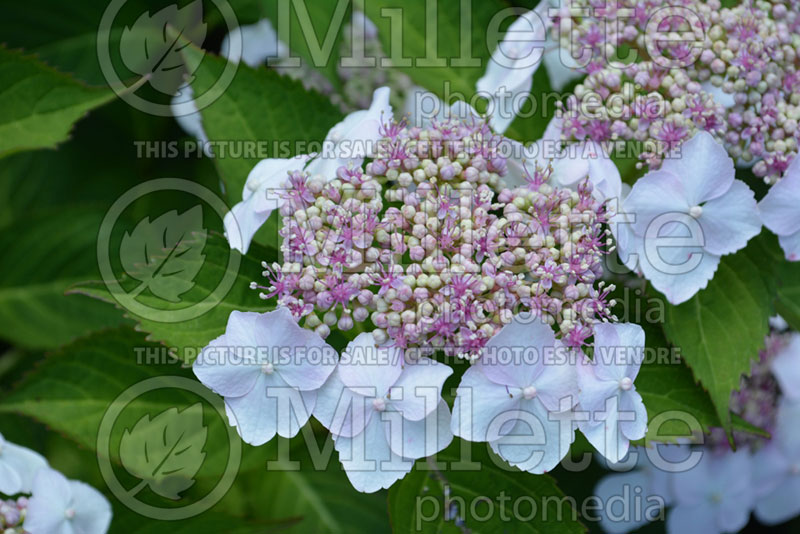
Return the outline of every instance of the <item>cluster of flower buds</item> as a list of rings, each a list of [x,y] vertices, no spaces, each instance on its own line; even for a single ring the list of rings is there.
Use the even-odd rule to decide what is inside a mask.
[[[268,286],[254,285],[264,298],[277,297],[278,304],[289,308],[302,325],[327,338],[333,327],[343,330],[371,331],[378,343],[389,342],[404,349],[441,350],[450,355],[476,357],[485,343],[518,313],[531,312],[556,328],[566,345],[581,346],[592,334],[592,323],[612,319],[608,294],[613,289],[598,281],[609,240],[604,226],[608,221],[605,205],[593,198],[591,185],[585,180],[573,191],[548,184],[549,169],[534,169],[526,184],[510,189],[502,182],[507,168],[502,146],[504,138],[493,133],[484,121],[475,117],[466,120],[451,118],[425,128],[407,127],[403,122],[384,125],[375,158],[364,167],[341,166],[334,180],[301,172],[290,173],[282,208],[283,265],[265,266]]]
[[[622,0],[597,6],[589,0],[569,0],[556,19],[554,30],[562,47],[577,57],[591,53],[591,59],[584,67],[590,76],[577,92],[594,91],[654,97],[664,102],[646,112],[630,102],[624,102],[629,106],[617,120],[587,117],[571,108],[574,137],[635,139],[639,141],[651,140],[658,146],[668,146],[690,138],[697,129],[708,130],[724,142],[732,157],[746,164],[753,163],[753,172],[770,183],[777,181],[796,153],[800,132],[796,126],[800,115],[800,74],[798,67],[800,4],[797,0],[766,2],[744,2],[733,8],[722,8],[718,0],[703,2],[692,0],[671,1],[666,5],[656,0]],[[694,32],[695,42],[677,39],[659,39],[657,33],[677,35]],[[663,156],[644,149],[643,161],[650,166],[657,165]],[[625,62],[634,53],[641,62]],[[618,20],[619,24],[608,24],[608,18]],[[658,107],[660,115],[651,116]]]
[[[21,525],[25,518],[28,501],[28,497],[20,497],[16,499],[0,500],[0,531],[4,534],[21,534],[25,532]]]

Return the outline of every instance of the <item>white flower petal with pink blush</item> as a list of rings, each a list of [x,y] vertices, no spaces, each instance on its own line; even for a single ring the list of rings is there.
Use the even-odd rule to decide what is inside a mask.
[[[594,360],[586,360],[578,366],[579,408],[589,419],[578,423],[578,427],[598,452],[611,462],[619,462],[627,454],[630,442],[644,438],[647,428],[647,413],[640,394],[636,390],[634,383],[643,360],[645,339],[644,331],[638,324],[595,324]]]
[[[224,398],[231,425],[235,427],[244,441],[253,445],[260,445],[272,439],[276,434],[288,438],[293,437],[308,420],[317,400],[317,391],[327,380],[334,371],[338,357],[336,351],[314,332],[300,327],[287,308],[279,308],[274,312],[262,313],[233,311],[229,317],[226,333],[212,341],[203,350],[193,365],[193,371],[203,384]]]
[[[373,493],[382,489],[387,489],[397,481],[401,479],[412,470],[415,460],[401,457],[392,451],[387,440],[383,422],[379,416],[371,417],[366,427],[354,437],[334,436],[334,446],[339,455],[339,459],[350,482],[356,490],[365,493]]]
[[[753,461],[749,451],[721,452],[705,451],[701,460],[694,468],[675,474],[673,478],[673,486],[675,502],[667,517],[667,534],[684,534],[688,532],[701,532],[705,534],[718,534],[739,532],[747,523],[754,503],[755,493],[752,486]]]
[[[339,167],[349,165],[360,166],[365,158],[374,156],[375,145],[381,138],[381,126],[392,119],[392,108],[389,102],[390,92],[389,87],[382,87],[375,90],[372,102],[369,109],[352,112],[342,121],[330,129],[323,143],[321,152],[308,166],[307,171],[312,174],[321,174],[325,180],[334,180]]]
[[[577,381],[574,364],[570,360],[570,352],[555,338],[551,327],[537,320],[516,318],[490,339],[477,362],[465,372],[459,385],[453,409],[452,426],[453,434],[470,441],[488,441],[496,452],[512,465],[533,473],[543,473],[553,469],[566,454],[574,438],[571,416],[571,410],[577,402]]]
[[[301,155],[291,158],[274,158],[261,160],[250,172],[242,192],[242,201],[234,205],[230,212],[225,216],[223,221],[226,235],[232,249],[246,253],[255,234],[268,219],[272,211],[280,207],[282,200],[279,195],[291,172],[303,170],[311,155]]]
[[[339,375],[344,385],[354,391],[360,388],[374,388],[378,397],[387,395],[392,385],[396,383],[403,370],[404,362],[404,352],[397,346],[376,346],[374,338],[370,334],[362,333],[349,343],[342,353],[338,368]]]
[[[194,101],[194,93],[190,84],[184,84],[179,87],[170,104],[171,111],[178,125],[188,134],[195,138],[206,147],[209,141],[209,139],[204,129],[201,115]],[[211,156],[210,149],[203,148],[207,156]]]
[[[580,63],[572,56],[567,48],[561,47],[548,30],[543,59],[551,88],[557,91],[562,91],[570,81],[584,77],[587,73],[580,68]],[[553,0],[542,0],[536,8],[544,17],[546,12],[544,10],[548,7],[552,8],[547,13],[546,23],[549,31],[552,24],[553,17],[558,17],[560,26],[558,33],[568,32],[575,24],[569,13],[570,5]]]
[[[757,452],[754,458],[754,483],[758,494],[755,510],[756,517],[764,524],[771,525],[782,523],[800,514],[800,403],[784,400],[779,407],[773,440],[766,446]]]
[[[485,73],[476,84],[477,91],[490,98],[489,111],[489,124],[497,133],[503,133],[514,119],[519,111],[517,107],[521,105],[520,98],[530,92],[534,74],[541,63],[545,45],[547,15],[542,8],[546,2],[542,2],[535,10],[528,11],[515,20],[508,28],[503,41],[499,43],[493,52]]]
[[[289,49],[279,38],[269,19],[261,19],[255,24],[240,26],[225,36],[221,45],[220,54],[236,64],[240,61],[251,67],[256,67],[265,62],[268,58],[285,57],[289,56]],[[239,55],[235,47],[231,47],[231,43],[241,39],[241,50]]]
[[[706,286],[715,273],[721,256],[743,249],[749,240],[760,232],[761,225],[753,192],[742,182],[735,179],[733,162],[725,149],[706,132],[700,132],[680,147],[680,152],[665,160],[660,169],[650,172],[636,182],[621,209],[630,225],[627,238],[621,239],[619,226],[612,226],[625,265],[640,271],[673,304],[683,303]]]
[[[758,205],[759,212],[764,225],[777,236],[788,260],[793,261],[800,261],[800,157],[795,157],[785,172],[783,178],[776,184],[772,186],[767,194]]]
[[[673,304],[679,304],[690,299],[700,290],[706,288],[708,283],[713,277],[719,265],[721,257],[704,251],[701,245],[692,245],[694,241],[686,226],[678,224],[671,226],[665,225],[659,237],[680,239],[681,246],[674,246],[667,242],[661,244],[653,239],[648,242],[653,246],[647,249],[645,239],[634,232],[631,225],[622,222],[616,226],[616,237],[620,258],[629,269],[640,272]],[[628,215],[623,212],[614,221],[621,222]]]
[[[24,530],[31,534],[103,534],[107,532],[112,518],[112,510],[109,501],[98,491],[85,483],[66,479],[61,473],[49,468],[42,468],[36,475],[24,522]]]
[[[24,447],[8,442],[0,433],[0,493],[11,496],[21,493],[30,493],[35,476],[38,470],[47,466],[47,462],[39,453]]]
[[[783,395],[787,398],[800,403],[800,334],[796,333],[792,333],[787,344],[776,356],[771,365],[771,369],[779,384]]]
[[[604,149],[600,144],[590,141],[572,144],[564,146],[562,139],[563,119],[555,116],[549,123],[541,139],[527,147],[516,141],[509,139],[505,139],[511,147],[508,165],[509,172],[505,178],[506,183],[512,187],[525,185],[527,176],[538,166],[544,168],[552,164],[551,182],[556,186],[575,190],[580,182],[587,178],[593,187],[593,197],[600,201],[616,199],[616,206],[622,203],[622,183],[619,171]]]
[[[395,347],[377,346],[372,333],[360,333],[343,351],[341,363],[319,392],[314,415],[333,435],[336,449],[349,480],[358,491],[371,492],[388,487],[411,470],[415,459],[432,455],[446,447],[452,439],[450,431],[450,411],[441,397],[444,381],[453,372],[450,367],[425,357],[419,358],[412,362],[405,362],[402,350]]]
[[[241,26],[235,29],[224,37],[221,47],[220,54],[236,64],[240,59],[248,66],[255,67],[263,63],[270,57],[287,57],[289,53],[288,47],[279,39],[269,19],[262,19],[256,24]],[[201,115],[196,106],[192,87],[188,84],[184,84],[178,90],[171,102],[172,113],[180,127],[187,133],[205,145],[210,141],[204,129]],[[231,48],[231,42],[241,41],[241,49],[237,46]],[[211,156],[210,148],[205,149],[206,155]]]
[[[559,46],[548,34],[545,44],[545,52],[543,57],[543,61],[547,72],[551,87],[556,91],[561,91],[572,81],[584,77],[587,73],[580,69],[579,63],[572,57],[566,49]]]

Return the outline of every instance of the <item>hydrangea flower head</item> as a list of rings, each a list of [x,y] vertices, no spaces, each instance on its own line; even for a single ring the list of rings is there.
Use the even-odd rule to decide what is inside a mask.
[[[411,127],[404,121],[384,121],[366,166],[358,159],[341,160],[333,175],[311,164],[287,172],[285,187],[278,191],[282,263],[263,264],[266,284],[251,283],[263,299],[277,301],[278,311],[262,314],[233,312],[225,335],[210,343],[194,366],[196,375],[225,399],[232,423],[247,442],[260,445],[275,435],[293,436],[312,413],[330,432],[347,475],[355,488],[368,493],[387,487],[410,471],[415,459],[440,451],[456,436],[488,443],[507,462],[533,473],[549,472],[563,458],[574,438],[573,410],[578,402],[577,361],[599,324],[612,320],[610,290],[601,280],[603,259],[609,245],[606,197],[620,188],[619,173],[607,172],[607,154],[594,153],[603,161],[571,171],[566,186],[551,179],[550,166],[522,167],[522,179],[506,186],[509,166],[504,142],[472,108],[462,103],[424,127]],[[332,350],[324,341],[335,331],[351,340],[337,361],[313,372],[299,363],[285,367],[257,351],[252,365],[230,365],[212,357],[246,347],[273,349],[307,347]],[[463,357],[473,366],[464,374],[455,403],[456,420],[441,397],[444,381],[453,371],[434,357]],[[495,362],[491,355],[518,348],[536,354],[534,361]],[[292,393],[292,411],[278,413],[270,388],[279,387]],[[641,422],[624,431],[625,439],[636,439]],[[371,112],[353,118],[360,133]],[[469,395],[474,389],[481,400],[473,411]],[[520,443],[517,436],[525,433],[536,443]]]

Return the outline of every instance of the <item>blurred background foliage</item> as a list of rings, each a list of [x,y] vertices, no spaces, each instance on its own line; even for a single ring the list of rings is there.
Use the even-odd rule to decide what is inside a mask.
[[[182,325],[154,324],[119,309],[104,289],[97,264],[97,237],[102,219],[113,203],[130,188],[156,178],[173,177],[196,182],[223,197],[229,206],[238,201],[244,178],[257,159],[213,159],[206,157],[140,157],[136,144],[192,141],[172,118],[145,114],[115,97],[108,88],[97,58],[97,33],[108,1],[0,0],[0,136],[0,265],[0,431],[7,439],[42,452],[56,469],[109,493],[98,467],[96,440],[98,424],[111,401],[128,386],[155,375],[193,376],[182,362],[137,363],[135,348],[199,347],[223,331],[227,312],[220,310]],[[109,494],[115,514],[111,532],[173,533],[267,532],[271,531],[353,533],[410,532],[416,496],[429,491],[441,497],[441,480],[419,469],[390,490],[366,496],[352,489],[334,456],[326,469],[315,470],[302,435],[288,442],[274,441],[260,448],[245,446],[237,479],[225,498],[205,514],[179,523],[162,523],[134,514]],[[320,96],[262,66],[255,70],[241,65],[232,85],[221,100],[202,112],[211,139],[320,139],[342,115]],[[594,462],[589,469],[575,474],[562,469],[543,477],[492,471],[461,474],[459,482],[477,492],[507,490],[527,495],[570,495],[580,504],[605,472]],[[641,390],[650,410],[688,409],[707,427],[720,425],[714,399],[697,386],[687,366],[643,370]],[[446,57],[459,57],[460,6],[472,6],[472,52],[486,62],[491,52],[482,30],[496,11],[514,5],[530,8],[537,2],[463,1],[439,1],[438,52]],[[388,45],[389,20],[380,16],[381,8],[403,6],[406,31],[403,52],[409,58],[425,57],[425,1],[367,0],[365,9]],[[210,492],[224,466],[228,448],[224,421],[208,412],[203,420],[209,430],[205,463],[195,484],[183,496],[190,502]],[[275,259],[275,225],[260,234],[257,245],[243,261],[242,281],[226,298],[240,309],[268,309],[245,285],[259,274],[261,259]],[[439,93],[445,81],[469,98],[483,68],[446,66],[439,68],[402,67],[415,83]],[[172,209],[185,213],[197,200],[178,191],[142,197],[124,211],[120,227],[128,230],[145,217],[154,218]],[[580,532],[578,523],[516,525],[493,519],[482,525],[459,525],[451,521],[424,526],[438,532],[527,532]],[[142,398],[115,430],[114,441],[152,406],[182,409],[198,401],[190,396],[165,394]],[[278,0],[229,0],[240,25],[277,17]],[[110,33],[111,49],[118,49],[124,26],[146,11],[154,12],[174,2],[125,1]],[[215,2],[203,3],[207,31],[202,46],[214,55],[228,30]],[[38,114],[33,94],[48,98],[51,86],[59,87],[82,105],[62,113]],[[508,135],[527,142],[539,138],[549,118],[536,114],[513,123]],[[321,41],[337,6],[333,0],[306,2],[314,28]],[[206,54],[196,74],[195,87],[202,90],[224,66],[222,59]],[[202,225],[211,235],[205,255],[221,254],[221,220],[207,209]],[[300,471],[270,469],[268,462],[278,460],[280,446],[303,464]],[[306,60],[311,53],[293,17],[290,47]],[[336,53],[318,69],[337,88]],[[534,77],[534,92],[551,92],[544,67]],[[652,346],[668,345],[660,324],[647,333]],[[782,298],[790,316],[800,294],[790,286]],[[304,435],[315,439],[314,449],[325,444],[324,430],[312,425]],[[141,497],[156,506],[178,505],[153,493]],[[145,97],[168,104],[170,97],[144,87]],[[301,122],[289,120],[280,109],[300,109]],[[111,59],[118,72],[127,69],[118,54]],[[591,449],[581,440],[574,447],[576,456]],[[244,114],[245,125],[228,120],[233,112]],[[122,230],[113,234],[111,250],[118,250]],[[798,532],[798,521],[773,531]],[[755,319],[765,321],[772,309],[758,310]],[[663,526],[654,523],[641,532],[663,532]],[[599,532],[596,523],[582,521],[591,532]],[[125,472],[111,455],[124,484]],[[446,385],[455,386],[463,368]],[[755,523],[747,531],[763,532]]]

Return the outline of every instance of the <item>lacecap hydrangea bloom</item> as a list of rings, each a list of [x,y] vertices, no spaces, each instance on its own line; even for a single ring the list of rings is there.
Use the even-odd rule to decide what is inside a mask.
[[[713,429],[709,436],[695,436],[681,445],[659,445],[651,449],[631,448],[634,461],[629,457],[608,467],[621,472],[603,477],[594,492],[606,502],[613,500],[621,506],[608,508],[601,513],[600,524],[605,531],[612,534],[632,532],[648,522],[666,519],[667,534],[694,532],[717,534],[737,532],[744,528],[752,513],[763,525],[777,525],[800,515],[800,390],[795,379],[800,371],[800,343],[796,332],[769,334],[748,376],[742,378],[740,389],[731,393],[730,410],[749,423],[766,431],[765,436],[734,431],[735,452],[724,429]],[[637,498],[650,504],[642,514],[631,514]]]
[[[625,453],[630,441],[645,437],[647,414],[633,385],[645,343],[641,327],[615,324],[609,287],[601,279],[603,258],[610,246],[606,202],[594,194],[591,179],[581,175],[566,188],[551,180],[551,166],[525,166],[523,179],[507,185],[506,140],[466,105],[453,106],[450,115],[423,128],[396,121],[385,110],[385,90],[378,89],[369,111],[356,112],[345,120],[359,123],[329,138],[343,148],[354,142],[363,149],[352,156],[334,151],[314,159],[297,157],[289,168],[270,159],[255,168],[270,166],[270,183],[282,182],[277,188],[252,187],[248,204],[275,197],[280,224],[282,262],[264,265],[265,282],[252,284],[264,300],[275,303],[278,310],[261,314],[232,312],[224,335],[210,343],[194,363],[195,375],[225,398],[231,423],[248,443],[261,444],[276,435],[292,437],[312,414],[331,434],[345,471],[356,490],[370,492],[387,487],[410,471],[416,459],[436,454],[456,437],[487,442],[510,463],[535,474],[550,470],[563,458],[580,426],[601,452],[615,458]],[[442,359],[458,358],[472,365],[461,380],[453,409],[443,400],[444,384],[453,371]],[[231,247],[240,243],[231,237],[242,208],[234,207],[226,223]],[[326,340],[351,340],[339,356]],[[518,444],[511,435],[521,432],[540,445]],[[582,348],[594,345],[594,359],[587,358]],[[381,126],[371,129],[381,108]]]
[[[97,490],[83,482],[71,480],[49,466],[46,459],[34,451],[6,441],[0,433],[0,531],[4,534],[105,534],[108,530],[113,516],[110,502]]]

